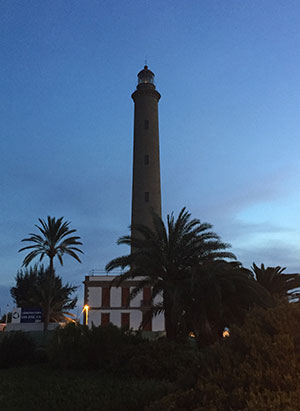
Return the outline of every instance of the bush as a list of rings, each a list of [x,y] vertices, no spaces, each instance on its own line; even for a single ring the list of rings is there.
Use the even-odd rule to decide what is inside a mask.
[[[84,369],[88,368],[88,333],[89,331],[87,327],[79,325],[75,323],[71,323],[62,328],[57,327],[48,345],[47,351],[50,365],[54,368],[63,369]]]
[[[176,382],[182,387],[189,387],[195,380],[197,373],[197,369],[199,365],[199,354],[197,349],[188,345],[176,343],[165,339],[161,339],[156,341],[147,341],[134,352],[126,353],[128,358],[126,366],[127,373],[136,377],[144,377],[153,379],[164,380],[172,382]]]
[[[135,335],[130,331],[126,331],[111,324],[107,326],[92,327],[89,332],[89,361],[90,367],[97,369],[105,369],[109,371],[116,371],[120,374],[119,370],[123,368],[128,359],[127,353],[132,352],[137,352],[140,345],[146,343],[139,334]]]
[[[153,341],[144,340],[139,334],[134,334],[129,331],[124,331],[113,325],[88,328],[80,325],[71,324],[62,329],[56,330],[49,346],[48,352],[50,364],[55,368],[64,369],[89,369],[104,370],[112,374],[134,377],[177,382],[180,386],[189,387],[194,381],[196,375],[199,358],[197,350],[191,346],[170,342],[164,339]]]
[[[266,310],[256,308],[249,313],[243,327],[231,329],[231,337],[207,350],[202,362],[202,367],[199,371],[197,384],[191,389],[187,391],[174,393],[149,407],[147,411],[180,411],[194,410],[203,411],[232,411],[236,410],[251,411],[277,410],[294,411],[299,410],[300,398],[300,303],[284,303],[272,309]]]
[[[6,368],[23,365],[34,361],[36,347],[34,342],[31,337],[27,334],[21,331],[12,332],[6,333],[2,340],[0,344],[0,368]]]
[[[69,324],[62,329],[57,329],[54,334],[49,344],[48,349],[49,360],[51,365],[56,368],[63,369],[112,369],[119,364],[122,353],[129,346],[134,346],[144,341],[140,337],[124,331],[113,325],[88,328],[84,326],[76,324]]]
[[[48,358],[48,354],[46,349],[44,348],[46,347],[37,347],[35,351],[34,358],[34,363],[37,364],[41,364],[48,363],[49,359]]]

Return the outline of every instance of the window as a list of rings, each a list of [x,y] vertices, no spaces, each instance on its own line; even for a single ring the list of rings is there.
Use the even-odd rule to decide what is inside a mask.
[[[107,326],[110,322],[110,313],[101,313],[101,325],[103,326]]]
[[[130,290],[129,287],[122,287],[121,300],[121,306],[124,307],[128,307],[129,305],[129,294]]]
[[[149,202],[149,192],[145,192],[145,202]]]
[[[144,123],[144,129],[149,129],[149,120],[145,120]]]
[[[129,329],[130,327],[130,313],[121,313],[121,328],[125,329]]]
[[[108,287],[102,287],[102,307],[110,307],[110,288]]]
[[[149,155],[145,155],[144,158],[144,165],[149,165]]]

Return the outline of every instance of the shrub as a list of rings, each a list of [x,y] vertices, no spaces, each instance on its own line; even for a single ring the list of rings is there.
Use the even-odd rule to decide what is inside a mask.
[[[34,358],[34,363],[39,364],[47,363],[49,361],[48,356],[47,349],[46,351],[45,347],[37,347],[35,351]]]
[[[64,329],[57,329],[49,345],[48,351],[50,364],[54,367],[61,369],[88,369],[105,370],[112,374],[134,377],[177,382],[180,386],[189,387],[194,381],[199,360],[197,350],[193,347],[168,341],[164,339],[153,341],[144,340],[139,334],[134,334],[129,331],[124,331],[113,325],[88,328],[84,326],[69,323]]]
[[[128,360],[127,354],[134,351],[137,352],[139,348],[136,347],[145,342],[139,334],[135,335],[130,331],[126,331],[111,324],[107,326],[92,327],[89,331],[89,364],[91,368],[100,369],[104,369],[112,371],[122,369],[124,365]]]
[[[128,361],[127,359],[126,369],[127,373],[136,377],[144,377],[154,379],[176,382],[181,386],[188,387],[194,382],[197,374],[197,368],[199,364],[199,355],[197,349],[188,345],[172,342],[165,339],[161,339],[156,341],[147,341],[134,352],[127,353]]]
[[[155,398],[161,398],[173,389],[172,384],[166,382],[131,378],[121,378],[97,371],[55,371],[44,365],[25,366],[18,369],[0,370],[0,388],[1,398],[0,407],[1,411],[95,411],[140,411]]]
[[[84,326],[76,324],[69,324],[62,329],[57,329],[54,334],[49,344],[48,349],[49,360],[51,365],[56,368],[63,369],[111,369],[118,366],[122,357],[122,353],[129,346],[133,346],[143,341],[140,337],[124,331],[113,325],[88,328]]]
[[[279,410],[294,411],[299,409],[300,393],[300,303],[284,303],[272,309],[266,310],[256,308],[249,313],[242,328],[232,328],[230,338],[206,351],[196,385],[188,391],[174,393],[149,406],[148,410],[165,411],[182,411],[187,410],[210,411],[214,410],[223,411],[230,411],[239,410],[248,411]]]
[[[87,327],[79,325],[75,323],[71,323],[62,328],[57,327],[48,345],[47,353],[48,351],[49,362],[54,368],[63,369],[83,369],[88,368],[88,335],[89,331]]]
[[[21,331],[12,332],[6,333],[2,340],[0,344],[0,368],[6,368],[23,365],[34,361],[35,350],[36,348],[35,344],[31,337],[27,334]]]

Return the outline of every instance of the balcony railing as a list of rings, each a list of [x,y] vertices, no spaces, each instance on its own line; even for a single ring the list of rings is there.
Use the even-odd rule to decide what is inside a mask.
[[[98,269],[93,269],[89,271],[89,275],[92,276],[96,275],[111,276],[118,276],[122,274],[124,272],[121,269],[110,272],[109,273],[104,270]]]

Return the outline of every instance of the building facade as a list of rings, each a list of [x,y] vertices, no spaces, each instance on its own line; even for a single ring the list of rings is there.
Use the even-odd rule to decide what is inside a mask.
[[[150,309],[151,290],[150,287],[144,287],[142,292],[129,302],[129,294],[142,278],[137,278],[134,280],[127,280],[119,287],[111,286],[111,282],[116,278],[112,275],[93,275],[85,277],[84,286],[85,284],[85,302],[89,307],[87,322],[89,326],[93,325],[97,326],[111,323],[119,327],[130,329],[139,329],[144,317]],[[164,331],[164,314],[159,314],[146,323],[143,328],[146,331]],[[158,303],[162,300],[159,295],[153,303]]]

